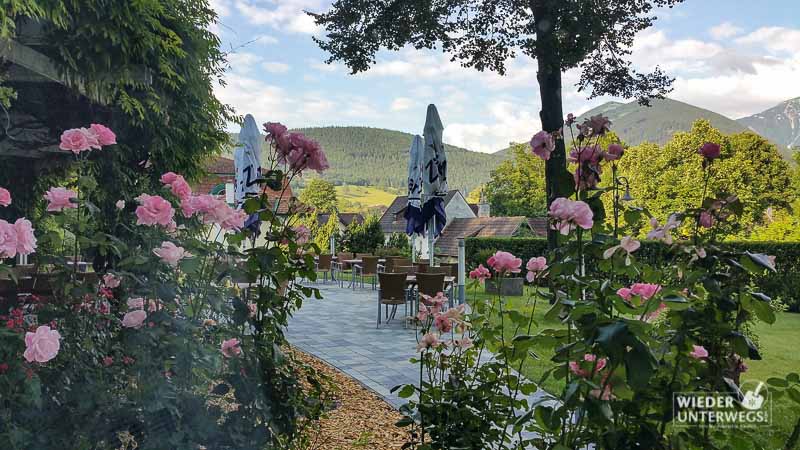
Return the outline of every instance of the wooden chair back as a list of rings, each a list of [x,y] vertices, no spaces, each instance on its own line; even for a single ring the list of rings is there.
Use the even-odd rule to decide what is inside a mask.
[[[378,273],[378,263],[379,257],[375,256],[363,256],[362,259],[362,275],[373,275]]]
[[[322,254],[318,256],[317,266],[317,270],[321,271],[326,272],[331,270],[332,255],[326,254]]]
[[[394,303],[392,304],[404,303],[406,299],[406,274],[402,273],[378,273],[378,275],[380,286],[380,299],[381,303]]]
[[[444,282],[445,274],[438,274],[418,273],[416,276],[417,284],[420,295],[436,296],[437,293],[444,292]]]

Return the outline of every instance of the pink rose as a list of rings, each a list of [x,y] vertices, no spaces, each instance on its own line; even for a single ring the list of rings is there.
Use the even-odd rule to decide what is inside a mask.
[[[257,304],[253,303],[248,303],[249,315],[251,318],[256,316],[258,311],[258,307]]]
[[[161,183],[165,185],[170,185],[176,180],[178,176],[176,173],[172,172],[167,172],[161,175],[160,179]]]
[[[240,343],[238,339],[234,338],[223,341],[221,347],[221,351],[224,356],[228,358],[232,358],[240,355],[242,351],[239,345]]]
[[[699,225],[705,228],[711,228],[714,226],[715,220],[714,216],[710,212],[706,211],[701,211],[699,218]]]
[[[114,361],[113,357],[109,356],[107,356],[103,358],[102,363],[104,367],[109,367],[113,365]]]
[[[488,264],[497,272],[502,274],[507,273],[518,273],[521,271],[520,267],[522,263],[522,260],[507,252],[499,251],[487,260]]]
[[[721,148],[719,144],[709,142],[706,142],[698,149],[698,153],[702,156],[708,160],[712,160],[718,158],[721,153]]]
[[[641,244],[638,240],[630,236],[626,236],[621,239],[620,245],[613,246],[606,250],[603,254],[603,259],[607,259],[611,258],[616,251],[620,249],[624,250],[628,255],[634,252],[640,248]]]
[[[609,144],[607,151],[602,155],[606,161],[610,161],[617,160],[622,157],[624,152],[624,148],[619,144]]]
[[[137,225],[157,225],[168,226],[172,221],[174,214],[174,210],[168,201],[159,196],[151,196],[147,194],[141,194],[137,199],[140,204],[136,209],[137,221]]]
[[[473,347],[473,342],[469,336],[464,335],[461,339],[454,339],[453,342],[454,345],[463,349],[468,349],[472,347]]]
[[[448,317],[444,314],[437,314],[434,319],[434,326],[442,333],[449,333],[452,329],[452,323]]]
[[[555,147],[555,141],[552,135],[545,131],[540,131],[535,134],[530,141],[530,145],[533,153],[544,160],[549,160],[551,154]]]
[[[63,132],[61,136],[61,141],[59,147],[62,150],[70,151],[77,155],[84,151],[88,151],[91,150],[93,137],[88,134],[88,130],[82,129],[71,129]]]
[[[182,247],[178,246],[168,241],[163,241],[161,247],[153,250],[153,253],[157,255],[163,262],[173,267],[177,267],[178,263],[181,259],[187,258],[193,256]]]
[[[661,290],[661,286],[656,284],[642,283],[636,283],[631,286],[630,291],[632,295],[638,296],[644,301],[648,300],[658,293]]]
[[[268,122],[263,124],[264,130],[267,135],[266,139],[276,141],[281,137],[288,131],[287,127],[279,123]]]
[[[132,298],[127,300],[127,305],[129,310],[143,310],[144,308],[144,299],[140,297],[138,298]]]
[[[481,264],[469,273],[469,277],[472,279],[485,280],[491,278],[491,274],[489,270]]]
[[[140,328],[143,324],[146,318],[147,314],[144,310],[140,309],[136,309],[125,314],[122,321],[122,326],[129,328]]]
[[[581,368],[580,363],[577,361],[570,361],[568,364],[569,370],[574,374],[579,377],[583,378],[587,378],[589,375],[588,371],[585,370]]]
[[[0,187],[0,206],[5,207],[9,206],[10,205],[12,200],[11,197],[10,193],[7,189]]]
[[[100,124],[91,124],[89,130],[91,134],[93,134],[100,146],[105,146],[112,145],[116,144],[116,137],[115,133],[105,126]]]
[[[295,242],[299,245],[303,245],[307,243],[310,239],[311,235],[310,231],[305,225],[299,225],[301,226],[294,227],[293,230],[295,234]]]
[[[0,259],[9,258],[16,256],[18,244],[17,237],[17,231],[14,225],[9,223],[4,220],[0,219]]]
[[[557,198],[552,203],[549,210],[549,214],[554,221],[553,228],[559,230],[562,235],[568,235],[574,228],[579,227],[587,230],[593,228],[593,213],[589,205],[581,201],[575,201],[565,198]]]
[[[207,194],[202,195],[192,195],[181,200],[181,209],[184,216],[185,217],[189,218],[198,213],[203,214],[211,210],[216,203],[216,200],[214,196]]]
[[[125,207],[125,201],[123,200],[119,200],[115,203],[115,207],[119,210],[123,210]]]
[[[325,154],[320,145],[315,141],[306,137],[300,133],[287,133],[277,137],[278,153],[280,162],[288,164],[293,171],[299,172],[306,169],[315,170],[320,173],[330,167]]]
[[[577,163],[582,163],[586,162],[595,165],[599,164],[603,156],[603,151],[599,145],[593,145],[570,150],[568,158],[570,162]]]
[[[35,333],[27,332],[25,336],[25,341],[26,349],[23,355],[27,362],[32,362],[45,363],[53,359],[58,353],[60,349],[60,335],[58,331],[52,329],[46,325],[42,325],[37,328]]]
[[[647,235],[647,239],[660,240],[669,245],[673,244],[673,239],[671,235],[671,230],[677,229],[681,225],[681,221],[675,214],[671,214],[668,218],[666,222],[662,227],[654,216],[650,221],[652,230]]]
[[[177,197],[181,200],[188,197],[192,194],[192,189],[186,181],[183,176],[178,175],[175,179],[171,184],[171,192]]]
[[[103,276],[103,285],[109,289],[113,289],[119,287],[121,280],[115,275],[111,273],[108,273]]]
[[[77,192],[60,187],[52,187],[45,193],[44,197],[49,203],[47,207],[47,212],[54,212],[61,211],[64,209],[77,208],[78,204],[70,201],[77,198]]]
[[[527,262],[526,267],[528,271],[526,275],[527,281],[532,283],[539,274],[547,269],[547,261],[545,257],[533,257]]]
[[[632,292],[630,288],[624,287],[619,289],[618,288],[617,295],[618,295],[622,298],[628,301],[630,301],[632,297]]]
[[[438,339],[438,337],[433,333],[426,333],[419,341],[417,347],[417,351],[421,351],[425,349],[434,348],[439,347],[441,344]]]
[[[573,113],[569,113],[568,115],[567,113],[567,118],[565,122],[566,127],[567,126],[570,126],[574,124],[576,120],[576,118]]]
[[[229,231],[238,231],[244,227],[244,223],[248,216],[246,212],[240,209],[236,209],[228,207],[228,213],[222,222],[218,223],[222,228]]]
[[[31,222],[24,218],[20,218],[13,224],[16,234],[17,244],[16,249],[17,253],[23,255],[29,255],[37,248],[37,242]]]
[[[708,351],[702,346],[694,345],[693,346],[693,351],[689,353],[690,356],[696,359],[703,359],[708,357],[709,355]]]

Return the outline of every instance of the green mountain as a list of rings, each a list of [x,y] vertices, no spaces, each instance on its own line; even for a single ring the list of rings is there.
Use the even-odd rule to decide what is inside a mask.
[[[674,133],[680,131],[689,131],[694,121],[702,118],[710,121],[711,125],[726,134],[739,133],[747,130],[745,126],[724,116],[708,110],[670,99],[653,100],[650,107],[642,106],[635,102],[627,103],[609,102],[599,106],[585,113],[578,118],[578,123],[588,117],[600,114],[608,117],[612,123],[612,129],[627,145],[637,145],[643,142],[651,142],[663,144],[670,140]]]
[[[320,127],[318,128],[304,128],[296,130],[318,141],[326,153],[331,167],[321,177],[338,185],[374,186],[405,189],[407,185],[408,152],[414,135],[398,131],[364,127]],[[448,181],[451,189],[462,189],[466,193],[488,181],[490,170],[494,169],[502,159],[490,154],[476,152],[446,144],[448,163]]]
[[[737,122],[776,143],[785,157],[790,156],[792,148],[796,147],[800,148],[800,97],[783,102],[763,112],[750,116],[738,119]]]

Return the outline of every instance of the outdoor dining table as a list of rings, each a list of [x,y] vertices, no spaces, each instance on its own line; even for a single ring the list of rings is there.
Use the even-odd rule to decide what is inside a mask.
[[[342,263],[351,265],[356,264],[362,264],[364,259],[357,258],[352,259],[346,259],[341,261]],[[347,288],[355,288],[356,284],[355,283],[355,273],[354,269],[351,273],[351,281]],[[379,258],[378,261],[379,264],[382,264],[386,262],[386,258]]]

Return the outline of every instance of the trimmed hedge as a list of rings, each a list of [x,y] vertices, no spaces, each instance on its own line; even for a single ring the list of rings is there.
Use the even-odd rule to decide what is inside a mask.
[[[779,298],[790,307],[790,312],[800,312],[800,243],[772,242],[724,242],[722,246],[735,250],[748,251],[770,255],[774,255],[776,259],[777,273],[765,275],[757,281],[763,292],[773,298]],[[466,262],[468,270],[475,267],[480,263],[485,263],[488,256],[499,250],[509,252],[523,259],[523,263],[533,256],[542,256],[548,253],[546,240],[535,238],[467,238],[466,243]],[[653,265],[669,247],[662,243],[653,241],[643,241],[641,249],[637,253],[638,258],[643,258]]]

